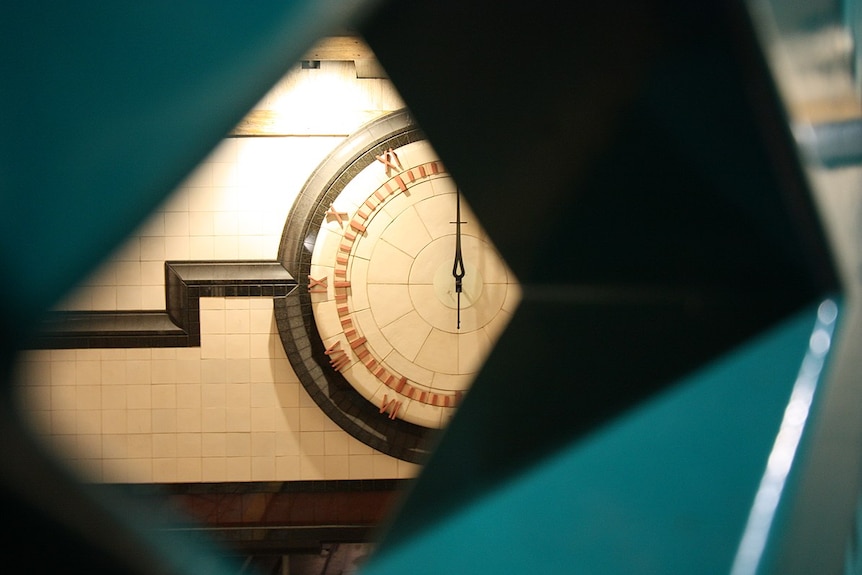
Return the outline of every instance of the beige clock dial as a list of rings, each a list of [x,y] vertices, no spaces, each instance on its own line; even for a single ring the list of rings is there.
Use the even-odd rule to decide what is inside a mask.
[[[378,407],[382,417],[399,418],[424,427],[441,428],[451,417],[517,305],[521,293],[516,278],[506,266],[427,140],[419,140],[381,154],[357,174],[333,201],[314,243],[309,277],[314,319],[331,365],[366,399]],[[460,204],[460,241],[464,275],[459,298],[453,273],[457,239],[456,215]]]

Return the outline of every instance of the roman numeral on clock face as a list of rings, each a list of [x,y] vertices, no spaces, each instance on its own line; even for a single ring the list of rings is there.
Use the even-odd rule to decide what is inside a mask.
[[[317,279],[309,275],[308,278],[308,293],[327,293],[327,278],[325,275],[322,279]]]

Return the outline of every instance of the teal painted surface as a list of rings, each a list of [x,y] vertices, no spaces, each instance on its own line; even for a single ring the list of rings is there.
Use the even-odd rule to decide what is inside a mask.
[[[5,7],[0,22],[0,50],[4,81],[0,87],[3,138],[0,145],[0,260],[5,280],[0,286],[5,342],[21,337],[21,326],[81,277],[178,182],[285,70],[329,22],[344,22],[345,2],[266,2],[103,4],[64,5],[39,1]],[[741,349],[551,455],[536,466],[520,470],[513,480],[466,502],[458,512],[424,528],[414,538],[384,552],[368,569],[368,573],[449,572],[726,573],[731,567],[763,475],[764,468],[811,333],[815,310],[810,309]],[[67,503],[80,493],[58,477],[12,484],[20,476],[3,469],[7,492],[31,497],[35,506],[48,493]],[[202,557],[194,545],[173,546],[172,564],[184,572],[218,572],[218,557]],[[149,551],[160,548],[142,515],[125,518],[117,505],[118,524],[144,521],[133,528]],[[93,515],[69,513],[60,505],[53,512],[86,531]],[[22,465],[20,443],[2,460]],[[517,109],[543,110],[542,101],[523,100]],[[413,51],[402,50],[404,32],[397,30],[398,50],[413,58]],[[514,70],[508,57],[487,61]],[[530,84],[530,96],[557,92],[539,90]],[[725,177],[727,164],[722,161],[715,174]],[[489,165],[506,164],[505,158],[490,158]],[[462,51],[445,63],[464,61]],[[508,92],[490,91],[496,100]]]
[[[858,92],[862,94],[862,3],[858,0],[844,0],[844,11],[845,23],[850,33],[853,40],[853,73],[855,81],[855,85]]]
[[[4,272],[0,300],[17,303],[6,310],[11,324],[49,306],[111,251],[240,120],[313,41],[369,2],[325,0],[226,2],[65,3],[39,1],[6,4],[0,14],[0,63],[4,79],[0,88],[0,129],[4,135],[0,142],[0,265]]]
[[[67,3],[37,0],[4,4],[0,12],[0,133],[0,297],[2,340],[0,363],[3,391],[9,391],[12,361],[41,314],[91,271],[172,190],[317,39],[370,3],[359,0],[278,0],[175,3],[159,0],[138,3],[88,2]],[[133,573],[236,573],[240,569],[209,541],[192,538],[181,540],[154,527],[164,520],[121,499],[108,501],[93,495],[46,455],[17,418],[7,392],[0,394],[0,501],[7,523],[15,526],[4,539],[3,551],[32,570]]]
[[[845,560],[844,575],[862,575],[862,545],[862,515],[862,501],[858,501],[856,507],[854,529],[851,540],[849,541]]]
[[[502,572],[619,574],[628,573],[729,573],[741,539],[785,411],[803,365],[815,329],[817,310],[812,307],[716,362],[679,382],[675,387],[575,443],[496,490],[465,504],[460,511],[394,548],[386,548],[365,571],[365,575]],[[746,574],[745,564],[737,572]]]

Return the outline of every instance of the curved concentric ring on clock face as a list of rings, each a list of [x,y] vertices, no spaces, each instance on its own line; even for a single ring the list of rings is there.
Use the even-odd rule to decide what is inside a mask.
[[[391,151],[390,165],[372,164],[360,172],[335,199],[318,233],[311,261],[313,315],[331,363],[358,392],[390,416],[428,427],[441,427],[449,418],[514,310],[520,294],[519,285],[485,235],[475,215],[461,198],[461,245],[465,267],[458,328],[458,304],[452,272],[456,237],[456,209],[458,200],[455,184],[426,141],[418,141]]]

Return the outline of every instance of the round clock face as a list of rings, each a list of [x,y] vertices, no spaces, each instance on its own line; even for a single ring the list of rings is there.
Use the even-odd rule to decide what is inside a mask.
[[[386,151],[354,177],[333,201],[315,241],[310,277],[314,319],[334,369],[338,369],[360,394],[388,414],[426,427],[442,427],[459,403],[517,303],[518,285],[494,248],[426,139]],[[463,268],[460,293],[456,291],[455,259],[458,242]]]
[[[301,195],[288,220],[281,248],[282,260],[301,285],[294,297],[301,301],[302,330],[286,319],[287,309],[282,307],[279,325],[287,352],[296,369],[296,332],[307,335],[309,351],[296,371],[313,397],[343,427],[353,433],[355,420],[344,426],[345,413],[386,436],[384,443],[389,446],[394,440],[380,425],[383,421],[402,428],[436,429],[443,427],[455,411],[517,305],[521,293],[517,281],[495,249],[446,168],[405,111],[371,125],[369,130],[351,139],[324,162]],[[344,405],[333,411],[331,398],[347,387],[366,404],[362,409]],[[293,236],[294,262],[287,253],[288,238]],[[364,431],[356,436],[378,448]],[[315,365],[321,373],[303,378],[302,371],[316,372]],[[350,140],[372,140],[361,145]]]

